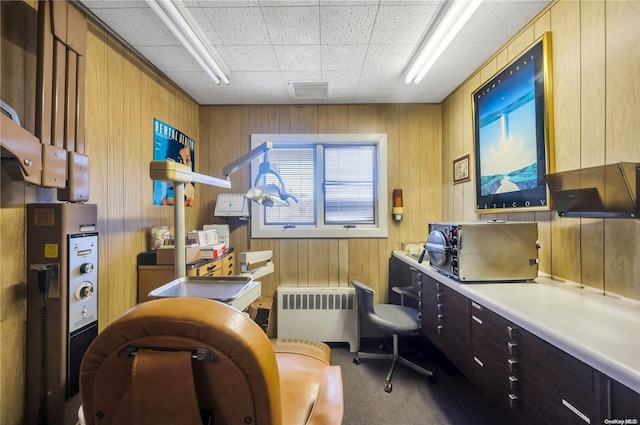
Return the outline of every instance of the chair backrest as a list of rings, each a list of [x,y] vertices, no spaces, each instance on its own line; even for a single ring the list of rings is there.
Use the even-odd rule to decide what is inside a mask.
[[[80,370],[80,392],[86,424],[201,424],[200,414],[204,411],[215,424],[240,424],[244,423],[280,425],[282,421],[279,374],[275,355],[268,337],[256,323],[232,307],[216,301],[199,298],[168,298],[145,302],[128,311],[100,333],[86,352]]]
[[[358,304],[358,310],[361,315],[367,316],[374,313],[374,295],[375,293],[373,289],[367,285],[357,280],[352,280],[351,283],[354,287],[356,291],[356,295]]]

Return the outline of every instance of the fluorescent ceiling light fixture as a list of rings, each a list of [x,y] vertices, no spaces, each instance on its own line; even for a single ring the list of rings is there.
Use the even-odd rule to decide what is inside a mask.
[[[408,72],[405,79],[405,84],[413,83],[418,84],[432,67],[462,28],[481,4],[483,0],[453,0],[444,16],[438,23],[435,29],[424,45]]]
[[[187,13],[180,0],[146,0],[149,5],[167,27],[200,65],[208,76],[217,84],[224,83],[229,85],[229,80],[222,67],[215,58],[211,50],[199,35],[194,27],[186,18]]]

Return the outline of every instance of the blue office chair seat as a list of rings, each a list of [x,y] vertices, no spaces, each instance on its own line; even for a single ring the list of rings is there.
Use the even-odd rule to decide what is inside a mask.
[[[354,280],[350,282],[356,288],[360,326],[360,330],[363,323],[368,323],[380,331],[392,336],[393,340],[393,353],[380,353],[358,352],[353,360],[354,364],[360,364],[360,359],[391,359],[392,363],[387,375],[384,389],[387,393],[392,391],[391,379],[396,363],[401,363],[428,377],[429,381],[433,383],[437,382],[437,377],[433,372],[423,368],[399,355],[398,348],[398,336],[418,335],[421,327],[421,322],[418,310],[407,306],[390,304],[373,304],[374,290],[360,281]]]

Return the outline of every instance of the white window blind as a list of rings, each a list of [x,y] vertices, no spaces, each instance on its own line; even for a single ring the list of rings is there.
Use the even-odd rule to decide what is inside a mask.
[[[266,208],[254,203],[251,204],[251,238],[276,238],[387,237],[387,225],[386,162],[378,160],[386,157],[386,134],[303,134],[299,135],[253,134],[252,139],[252,148],[268,140],[273,143],[273,149],[266,153],[267,158],[256,159],[252,164],[252,176],[257,175],[259,163],[267,159],[276,167],[284,183],[286,191],[298,198],[298,204],[289,198],[291,206]],[[265,178],[257,184],[279,184],[277,177],[267,173]]]

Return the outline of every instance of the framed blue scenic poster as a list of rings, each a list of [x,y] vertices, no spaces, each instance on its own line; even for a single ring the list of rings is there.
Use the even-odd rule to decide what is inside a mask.
[[[528,49],[473,94],[475,158],[476,213],[501,212],[508,210],[549,210],[549,196],[544,176],[553,169],[552,116],[550,46],[550,33],[546,33]]]
[[[154,160],[168,160],[175,161],[190,166],[191,170],[195,172],[194,165],[194,140],[171,126],[157,119],[154,119]],[[174,191],[172,185],[166,182],[158,181],[154,181],[153,186],[153,205],[174,205]],[[195,201],[195,189],[193,183],[189,183],[185,185],[185,206],[193,206]]]

